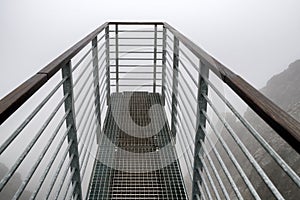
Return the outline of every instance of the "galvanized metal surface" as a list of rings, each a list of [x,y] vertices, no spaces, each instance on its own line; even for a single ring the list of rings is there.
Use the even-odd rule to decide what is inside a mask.
[[[230,70],[221,63],[198,46],[174,28],[168,24],[164,23],[168,30],[178,38],[191,52],[205,64],[209,67],[211,71],[219,77],[225,83],[239,96],[267,123],[286,141],[300,154],[300,123],[285,112],[257,90],[239,76]]]
[[[172,104],[171,123],[171,130],[173,137],[176,137],[176,132],[177,114],[177,107],[178,99],[177,101],[178,95],[178,84],[179,58],[179,41],[175,36],[174,38],[174,45],[173,50],[174,48],[173,55],[173,63],[172,88]]]
[[[100,101],[100,97],[99,78],[99,69],[98,62],[99,64],[98,55],[98,44],[97,37],[92,40],[93,52],[92,50],[93,62],[93,75],[94,93],[95,98],[94,102],[96,111],[97,119],[98,124],[96,130],[97,140],[98,142],[100,138],[101,128],[101,124]]]
[[[110,51],[110,46],[109,37],[110,39],[109,32],[109,27],[108,25],[105,29],[105,37],[106,51],[105,49],[106,55],[106,81],[105,79],[106,83],[106,93],[107,91],[106,97],[107,105],[109,104],[110,100],[110,55],[111,49]]]
[[[114,93],[111,98],[112,102],[106,117],[104,129],[104,135],[112,142],[110,143],[103,139],[99,147],[97,156],[100,161],[96,160],[91,184],[89,192],[89,199],[181,199],[187,199],[185,192],[174,146],[165,152],[168,154],[159,154],[148,157],[145,154],[158,151],[171,142],[170,131],[166,123],[160,133],[140,133],[141,135],[146,134],[152,135],[151,137],[141,138],[131,136],[132,133],[127,133],[121,130],[116,123],[112,113],[115,112],[119,117],[127,107],[124,103],[126,98],[131,96],[130,105],[130,113],[133,120],[140,125],[144,126],[148,124],[150,119],[147,113],[151,106],[160,102],[160,96],[157,94],[141,92],[139,93]],[[174,159],[168,166],[160,167],[160,163],[169,159]],[[164,117],[163,109],[154,117]],[[123,154],[121,150],[133,153],[131,155]],[[141,156],[134,157],[137,153]]]
[[[166,80],[165,81],[166,77],[166,29],[167,28],[163,27],[163,50],[162,54],[163,52],[162,59],[162,68],[163,66],[162,73],[162,85],[161,92],[162,100],[162,104],[165,105],[165,98],[166,82],[165,84]]]
[[[74,104],[73,89],[73,84],[72,71],[71,62],[68,62],[62,69],[62,76],[63,80],[66,76],[67,78],[66,82],[64,82],[63,87],[64,95],[69,94],[67,98],[65,100],[65,109],[66,113],[69,109],[70,111],[66,118],[66,125],[67,127],[71,127],[69,132],[68,133],[68,140],[72,145],[70,146],[69,153],[70,160],[70,164],[71,170],[75,172],[72,177],[72,184],[75,184],[76,182],[81,183],[80,171],[79,160],[78,148],[77,135],[76,125],[75,110]],[[81,200],[82,198],[82,192],[81,185],[77,184],[75,189],[74,192],[74,197],[76,193],[77,194],[79,199]],[[67,167],[66,171],[70,170]]]
[[[193,200],[195,200],[198,193],[201,198],[201,194],[197,185],[198,181],[201,185],[202,181],[201,173],[200,175],[198,171],[202,171],[205,164],[203,163],[203,159],[200,159],[199,155],[199,153],[202,157],[204,153],[203,148],[203,142],[205,138],[205,134],[202,129],[201,127],[206,127],[206,120],[205,116],[201,112],[202,110],[207,111],[207,102],[205,98],[204,98],[202,94],[208,95],[208,86],[207,84],[202,77],[205,77],[207,80],[209,75],[209,70],[207,66],[205,66],[205,64],[200,61],[198,79],[197,106],[196,127],[195,141],[194,158],[194,163],[193,170],[194,168],[193,177],[193,189],[192,196]],[[218,195],[217,198],[219,198]]]
[[[119,35],[118,28],[118,24],[116,24],[115,27],[115,46],[114,44],[115,48],[115,62],[116,72],[115,70],[116,76],[116,92],[119,92],[119,38],[118,40]]]
[[[157,92],[156,91],[156,79],[157,79],[156,77],[157,73],[156,73],[157,57],[157,25],[154,25],[154,52],[153,65],[154,63],[153,70],[153,93]]]
[[[232,103],[220,92],[220,88],[206,76],[206,72],[201,71],[203,65],[215,74],[252,108],[266,122],[299,153],[299,122],[294,120],[241,78],[232,72],[172,27],[166,23],[111,22],[103,25],[72,47],[19,87],[0,101],[0,123],[2,123],[37,91],[60,70],[64,70],[63,79],[59,79],[27,116],[5,140],[0,146],[0,155],[4,154],[33,122],[37,116],[48,106],[50,101],[55,101],[56,107],[50,111],[45,122],[38,127],[38,131],[20,154],[0,182],[0,191],[5,188],[10,179],[25,161],[27,156],[38,143],[46,137],[43,133],[48,129],[50,124],[56,122],[41,151],[29,170],[13,198],[18,199],[26,189],[38,171],[42,172],[38,182],[33,184],[35,188],[30,199],[46,197],[47,198],[81,199],[82,180],[88,180],[89,174],[90,153],[95,146],[96,135],[101,145],[100,125],[108,105],[112,104],[111,90],[118,91],[134,90],[142,85],[142,89],[151,92],[161,90],[161,96],[150,96],[165,106],[173,135],[164,141],[178,141],[174,145],[184,152],[180,157],[180,163],[184,168],[186,186],[192,183],[193,189],[192,199],[241,199],[248,198],[259,199],[265,196],[259,189],[264,186],[274,198],[283,199],[287,194],[269,174],[253,154],[252,149],[247,149],[247,141],[241,140],[217,107],[215,99],[207,95],[207,89],[211,90],[238,119],[247,132],[278,165],[280,171],[289,181],[290,190],[297,194],[300,183],[299,173],[261,134],[240,114]],[[93,172],[111,180],[116,176],[116,182],[108,182],[100,186],[104,196],[122,199],[120,181],[129,180],[128,185],[138,187],[136,195],[140,194],[142,186],[148,186],[153,183],[152,188],[163,199],[178,198],[175,193],[165,192],[162,187],[172,190],[171,184],[161,183],[160,178],[164,177],[172,182],[173,173],[180,174],[178,164],[152,172],[140,174],[150,179],[143,179],[144,183],[131,173],[126,173],[100,165]],[[138,151],[149,151],[154,146],[151,139],[143,141],[123,137],[115,138],[124,149]],[[134,166],[125,161],[116,151],[97,152],[107,158],[112,155],[118,165],[125,168]],[[213,113],[232,139],[230,143],[221,134],[211,118]],[[261,181],[260,188],[255,182],[244,163],[240,161],[239,156],[244,156],[249,165]],[[196,106],[201,92],[200,99],[209,103],[209,112],[204,104]],[[66,106],[63,116],[56,116],[60,109],[64,101]],[[58,99],[52,97],[57,95],[63,84],[64,94]],[[143,189],[145,199],[154,197],[153,193],[149,194]],[[138,123],[143,122],[140,115],[132,115]],[[106,122],[105,127],[114,126],[112,121]],[[144,92],[140,98],[136,94],[135,99],[146,99]],[[46,187],[45,195],[41,194],[41,187]],[[171,152],[164,159],[174,158]],[[70,63],[75,58],[74,66],[71,70]],[[131,200],[134,195],[130,194],[125,197]],[[68,137],[68,147],[63,145]],[[200,74],[198,82],[195,73]],[[76,135],[76,125],[80,132]],[[46,163],[46,167],[41,167],[41,163]],[[136,144],[143,145],[133,149]],[[45,181],[52,175],[51,181]],[[61,126],[66,121],[67,127]],[[92,48],[86,46],[91,42]],[[214,144],[216,138],[219,145]],[[114,183],[116,187],[109,188]],[[196,90],[200,91],[196,97]],[[47,157],[50,152],[54,154]],[[65,175],[69,178],[62,179]],[[201,86],[205,85],[205,91]],[[141,106],[136,100],[137,106]],[[157,117],[163,117],[158,113]],[[148,118],[143,121],[149,122]],[[71,76],[75,77],[73,82]],[[48,150],[53,148],[53,152]]]

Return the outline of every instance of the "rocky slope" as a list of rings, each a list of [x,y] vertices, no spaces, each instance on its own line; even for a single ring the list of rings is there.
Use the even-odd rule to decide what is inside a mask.
[[[274,76],[268,81],[265,87],[261,89],[261,92],[296,119],[300,122],[300,60],[297,60],[289,65],[289,67],[281,73]],[[233,127],[238,133],[247,133],[242,135],[243,141],[245,141],[250,151],[261,165],[274,184],[286,199],[299,199],[300,194],[300,190],[266,152],[248,133],[238,122],[237,121]],[[269,143],[284,160],[295,170],[298,175],[300,174],[300,156],[292,149],[267,125],[249,108],[244,115],[245,117],[251,124]],[[250,165],[248,173],[259,193],[264,199],[274,199],[274,197],[266,186],[262,179],[259,178],[255,170]]]
[[[269,155],[244,126],[238,120],[232,113],[224,113],[224,116],[231,127],[245,145],[249,151],[270,178],[273,183],[278,189],[285,199],[294,200],[298,200],[300,196],[300,188],[296,186],[286,174],[279,166]],[[265,87],[260,90],[263,94],[300,122],[300,59],[289,65],[287,69],[271,78],[267,83]],[[292,167],[299,176],[300,174],[300,156],[292,149],[259,117],[258,117],[249,107],[243,115],[256,131],[262,135],[265,139],[285,161],[288,164]],[[237,160],[238,161],[257,192],[262,199],[276,199],[272,193],[248,160],[241,151],[236,143],[229,134],[221,122],[217,122],[216,126]],[[215,145],[223,160],[234,180],[244,199],[254,199],[245,183],[241,177],[219,141],[217,141]],[[220,175],[229,193],[231,199],[237,199],[234,192],[231,187],[213,152],[210,150],[210,155],[213,160]],[[217,183],[216,179],[214,179],[218,191],[221,196],[221,200],[225,198],[220,188]],[[191,185],[188,185],[188,191],[191,191]],[[216,198],[213,191],[210,193]],[[208,163],[207,158],[204,163]],[[206,182],[209,182],[205,176]]]
[[[8,200],[13,198],[13,196],[18,189],[22,182],[21,176],[19,173],[15,173],[14,175],[5,187],[0,193],[0,200]],[[8,171],[8,169],[4,164],[0,163],[0,179],[5,176]],[[20,198],[20,200],[27,200],[30,198],[31,194],[32,193],[26,190],[25,190]]]

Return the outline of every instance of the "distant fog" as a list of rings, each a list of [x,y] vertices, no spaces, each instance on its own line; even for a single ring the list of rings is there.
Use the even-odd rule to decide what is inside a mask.
[[[300,2],[296,0],[263,0],[242,1],[236,0],[197,0],[173,1],[167,0],[163,1],[159,0],[143,1],[134,0],[126,1],[99,1],[93,0],[81,1],[75,0],[60,1],[56,0],[48,1],[29,0],[25,1],[3,0],[0,3],[0,23],[1,29],[0,34],[0,98],[5,95],[36,72],[69,47],[103,23],[107,21],[166,21],[175,27],[234,71],[258,88],[263,87],[268,79],[274,74],[281,72],[292,62],[300,58],[300,12]]]

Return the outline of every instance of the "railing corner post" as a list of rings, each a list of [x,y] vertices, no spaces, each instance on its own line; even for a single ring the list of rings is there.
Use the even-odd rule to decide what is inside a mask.
[[[198,84],[197,106],[196,126],[195,145],[194,153],[193,180],[192,199],[195,200],[197,195],[201,196],[199,185],[201,186],[202,182],[202,178],[200,172],[201,171],[203,170],[203,166],[202,161],[199,156],[199,154],[203,154],[203,149],[202,145],[204,141],[205,138],[205,134],[201,127],[206,127],[206,118],[205,116],[202,112],[202,110],[207,111],[207,102],[205,98],[204,98],[202,94],[208,95],[208,86],[206,82],[205,83],[205,79],[208,79],[209,74],[209,70],[207,66],[200,61],[199,67]],[[200,183],[198,186],[198,182]]]
[[[171,129],[172,137],[176,138],[176,132],[177,116],[178,92],[178,76],[179,58],[179,40],[174,35],[174,40],[173,59],[173,74],[172,98],[172,104],[171,123]]]
[[[67,127],[71,127],[69,132],[68,133],[68,143],[72,142],[72,143],[69,150],[69,155],[70,159],[73,155],[73,159],[71,163],[70,170],[74,172],[72,178],[72,184],[76,184],[76,186],[74,190],[73,196],[77,195],[80,200],[82,199],[82,194],[81,183],[80,172],[79,157],[78,148],[77,133],[76,126],[75,111],[74,104],[73,87],[72,72],[71,65],[71,61],[70,61],[63,67],[62,68],[62,76],[63,78],[67,77],[67,79],[64,83],[63,85],[63,89],[64,95],[68,95],[64,103],[66,113],[69,109],[70,111],[66,118],[66,123]]]

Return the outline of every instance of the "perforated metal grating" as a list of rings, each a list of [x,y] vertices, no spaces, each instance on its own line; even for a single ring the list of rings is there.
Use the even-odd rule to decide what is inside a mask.
[[[159,94],[148,93],[144,92],[125,93],[114,93],[111,97],[111,106],[109,107],[104,126],[104,135],[99,146],[97,157],[95,164],[89,191],[89,199],[149,199],[187,199],[182,177],[176,154],[175,149],[171,142],[170,132],[167,123],[164,123],[162,129],[156,134],[150,131],[142,131],[126,121],[126,110],[129,107],[130,116],[135,123],[140,126],[147,126],[152,121],[156,125],[158,121],[164,122],[166,118],[163,108],[159,106],[152,110],[154,118],[149,118],[148,112],[152,105],[161,103]],[[118,115],[121,122],[116,122],[113,115]],[[120,129],[119,126],[125,126],[126,131]],[[134,137],[135,134],[140,134],[140,137]]]

